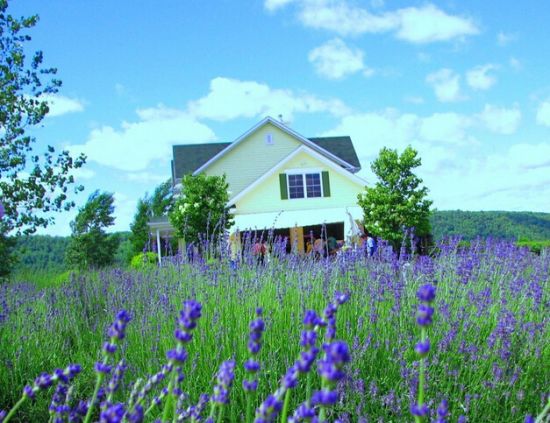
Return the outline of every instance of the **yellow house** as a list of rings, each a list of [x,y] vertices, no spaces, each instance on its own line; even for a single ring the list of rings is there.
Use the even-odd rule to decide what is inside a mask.
[[[274,230],[277,235],[289,238],[289,249],[292,245],[299,251],[304,251],[304,241],[311,234],[319,238],[321,228],[325,228],[324,236],[331,236],[338,240],[344,240],[356,230],[355,221],[362,219],[362,210],[357,204],[357,195],[364,190],[366,182],[354,174],[360,170],[360,164],[350,137],[305,138],[282,123],[270,117],[266,118],[231,143],[216,143],[177,145],[173,147],[172,176],[176,188],[185,174],[225,175],[230,189],[230,209],[234,217],[233,231],[242,233],[248,231]],[[159,245],[161,234],[173,231],[166,218],[150,222],[151,229],[156,234]]]

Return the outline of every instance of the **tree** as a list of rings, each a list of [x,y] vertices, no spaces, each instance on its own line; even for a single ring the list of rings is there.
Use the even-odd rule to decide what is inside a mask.
[[[415,235],[424,236],[430,234],[430,207],[432,203],[427,197],[428,189],[421,186],[423,180],[414,174],[413,170],[421,165],[421,160],[414,149],[408,146],[400,156],[396,150],[384,148],[380,151],[378,158],[371,164],[372,171],[379,178],[374,187],[366,187],[364,193],[358,195],[358,202],[364,212],[364,224],[367,231],[390,242],[397,251],[407,230],[413,230]]]
[[[188,242],[198,242],[201,236],[212,236],[216,237],[225,230],[231,227],[233,223],[227,204],[229,200],[228,187],[225,176],[209,176],[200,174],[195,176],[187,175],[182,178],[182,189],[181,196],[176,202],[172,211],[169,215],[170,220],[176,231],[176,236]]]
[[[150,202],[147,195],[142,199],[138,199],[137,210],[133,221],[130,225],[131,232],[130,239],[132,249],[131,257],[142,252],[148,243],[149,239],[149,228],[148,223],[152,217],[151,212]]]
[[[54,78],[57,69],[42,67],[43,53],[39,51],[34,53],[30,59],[26,55],[24,47],[32,38],[25,32],[36,25],[39,17],[15,18],[7,13],[8,0],[0,0],[0,199],[6,212],[0,228],[0,250],[5,251],[8,247],[2,243],[6,240],[9,232],[31,234],[39,227],[45,227],[52,223],[54,219],[50,212],[57,212],[74,207],[74,202],[68,197],[68,188],[75,182],[71,171],[82,166],[85,161],[84,155],[74,158],[66,151],[56,154],[53,147],[47,145],[42,152],[35,152],[35,138],[28,134],[27,130],[39,124],[49,111],[47,99],[49,95],[56,93],[61,85],[61,81]],[[1,264],[0,272],[10,271]],[[76,186],[75,191],[82,191],[82,186]]]
[[[167,215],[172,210],[174,202],[171,180],[167,180],[156,187],[151,198],[146,193],[143,198],[138,200],[137,209],[133,221],[130,226],[131,231],[130,240],[132,246],[131,251],[131,256],[141,253],[149,240],[149,228],[148,223],[152,217],[158,217]]]
[[[120,240],[116,234],[112,235],[107,234],[104,229],[114,224],[115,219],[113,216],[114,208],[113,204],[114,200],[112,193],[100,193],[97,190],[90,195],[87,202],[79,211],[75,219],[71,224],[72,233],[69,245],[67,249],[66,258],[69,265],[82,269],[97,268],[112,264],[114,260],[115,254]]]

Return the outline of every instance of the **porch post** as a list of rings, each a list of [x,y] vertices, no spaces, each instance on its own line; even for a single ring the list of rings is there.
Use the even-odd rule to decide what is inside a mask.
[[[161,247],[160,234],[160,230],[158,229],[157,228],[156,233],[157,248],[158,258],[158,262],[160,266],[161,264]]]

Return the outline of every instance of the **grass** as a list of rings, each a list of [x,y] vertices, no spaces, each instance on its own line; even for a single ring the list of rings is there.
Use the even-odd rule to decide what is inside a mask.
[[[526,414],[541,411],[550,388],[550,346],[549,340],[550,276],[549,256],[534,255],[506,244],[472,245],[469,249],[443,248],[437,259],[424,258],[398,261],[382,257],[371,261],[357,255],[326,262],[299,261],[291,257],[273,260],[263,268],[245,264],[234,272],[225,260],[208,264],[200,263],[132,271],[117,269],[74,275],[48,287],[43,278],[36,286],[20,283],[0,286],[0,409],[11,407],[19,399],[23,387],[41,373],[71,363],[81,363],[84,372],[75,379],[75,398],[91,397],[95,379],[93,365],[99,358],[105,332],[117,310],[126,309],[132,314],[122,352],[130,366],[119,395],[120,400],[128,396],[131,381],[157,372],[165,361],[166,351],[174,347],[175,318],[183,300],[192,298],[203,303],[203,313],[189,348],[184,387],[194,404],[201,393],[211,393],[217,368],[225,360],[234,358],[237,363],[235,384],[225,414],[226,421],[242,422],[246,399],[240,384],[245,375],[241,365],[249,356],[247,349],[248,327],[257,306],[263,307],[266,326],[260,358],[262,369],[256,405],[277,387],[282,376],[298,355],[301,320],[307,308],[321,313],[337,290],[350,292],[351,300],[338,311],[337,338],[347,341],[353,357],[346,369],[347,378],[339,385],[341,400],[329,415],[330,422],[338,415],[345,421],[357,421],[359,417],[388,422],[412,421],[409,408],[415,396],[419,364],[412,348],[420,336],[415,322],[416,290],[423,282],[437,283],[435,323],[428,331],[432,346],[427,365],[426,399],[433,410],[443,398],[448,398],[453,421],[463,414],[472,422],[521,422]],[[45,422],[51,392],[24,406],[18,414],[20,421]],[[304,399],[305,386],[302,380],[289,399],[291,411]],[[317,374],[311,376],[316,390],[321,383]]]

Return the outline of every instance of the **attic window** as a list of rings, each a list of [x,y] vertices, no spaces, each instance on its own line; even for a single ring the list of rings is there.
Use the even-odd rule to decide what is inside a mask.
[[[265,141],[266,145],[272,145],[274,144],[273,135],[271,133],[267,133],[269,134],[266,134]]]
[[[317,172],[313,173],[306,173],[288,174],[288,194],[290,199],[323,197],[321,179],[321,174]]]

